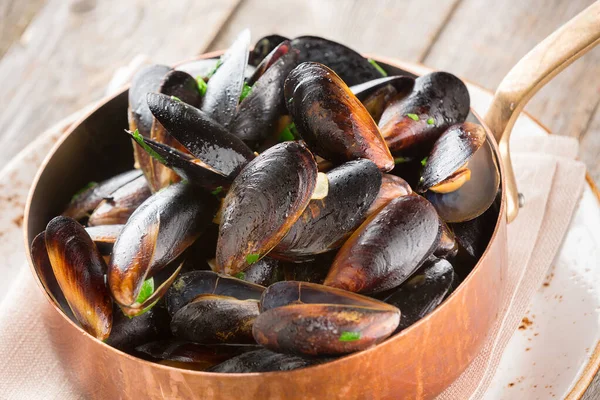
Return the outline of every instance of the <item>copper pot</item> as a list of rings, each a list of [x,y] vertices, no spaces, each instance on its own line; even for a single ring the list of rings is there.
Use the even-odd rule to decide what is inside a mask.
[[[74,382],[78,383],[85,397],[98,397],[110,399],[147,397],[157,398],[248,399],[320,399],[324,398],[357,399],[432,398],[449,386],[466,368],[478,353],[498,314],[507,262],[507,224],[517,215],[519,198],[508,153],[508,141],[513,124],[525,104],[542,85],[600,41],[600,3],[595,3],[538,45],[513,68],[498,88],[492,105],[484,120],[471,113],[484,126],[495,157],[500,160],[502,197],[500,214],[489,246],[472,272],[449,298],[427,317],[376,347],[328,363],[294,371],[244,374],[220,374],[178,369],[141,360],[113,348],[93,338],[66,317],[46,294],[51,304],[57,355],[67,365]],[[126,125],[127,92],[123,91],[105,101],[69,130],[57,143],[41,166],[30,192],[26,207],[24,228],[27,247],[53,216],[58,215],[77,189],[91,180],[101,180],[130,167],[133,161],[129,139],[122,132]],[[410,71],[416,67],[393,60],[375,57],[381,64]],[[215,52],[200,58],[215,57]]]

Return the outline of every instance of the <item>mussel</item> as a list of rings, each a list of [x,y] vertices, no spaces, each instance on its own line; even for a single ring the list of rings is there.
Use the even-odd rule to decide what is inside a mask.
[[[45,236],[46,247],[54,275],[66,300],[76,319],[87,332],[98,339],[103,340],[109,336],[112,325],[112,301],[104,282],[104,275],[107,266],[92,240],[81,225],[71,218],[60,216],[50,221],[46,227]]]
[[[450,291],[456,278],[452,265],[448,261],[441,259],[426,262],[420,270],[398,288],[395,292],[385,299],[386,302],[397,307],[403,311],[400,320],[397,331],[401,331],[411,325],[431,312],[440,304]]]
[[[270,257],[265,257],[253,264],[243,272],[238,273],[237,277],[247,282],[253,283],[264,286],[268,286],[278,281],[283,280],[283,269],[280,265],[279,261]]]
[[[367,212],[367,215],[371,215],[375,213],[380,209],[386,205],[392,200],[396,198],[411,194],[412,190],[409,184],[403,179],[397,176],[389,174],[383,174],[382,176],[381,185],[377,196],[371,204]]]
[[[118,349],[124,351],[130,351],[143,344],[152,341],[170,338],[171,334],[169,328],[170,318],[165,308],[157,306],[134,318],[125,315],[117,306],[113,311],[113,326],[110,335],[105,343]]]
[[[91,182],[78,193],[76,193],[62,215],[78,220],[88,216],[105,198],[109,198],[116,190],[141,176],[142,172],[138,170],[131,170],[117,175],[99,183]]]
[[[257,67],[270,54],[284,41],[289,41],[289,39],[280,35],[275,34],[273,35],[269,35],[262,38],[257,41],[250,53],[248,62],[249,64]]]
[[[395,330],[399,322],[400,312],[397,308],[370,298],[330,287],[304,282],[285,281],[276,283],[268,288],[263,294],[261,301],[261,312],[254,322],[253,331],[256,342],[271,350],[279,352],[304,355],[339,355],[361,350],[383,341]]]
[[[327,172],[328,190],[327,196],[321,199],[313,199],[297,221],[292,226],[286,235],[273,250],[272,256],[286,260],[295,261],[310,259],[314,255],[323,253],[340,247],[343,242],[363,221],[367,215],[367,211],[379,193],[381,185],[381,174],[376,165],[367,158],[348,162]]]
[[[210,295],[232,297],[241,300],[246,300],[250,299],[259,300],[264,290],[264,287],[232,277],[220,274],[210,271],[193,271],[180,274],[167,293],[165,299],[168,312],[173,316],[183,307],[200,295]]]
[[[350,89],[354,94],[363,104],[373,118],[375,122],[379,121],[384,110],[390,101],[394,98],[398,99],[409,94],[413,89],[415,80],[411,77],[403,76],[391,76],[373,80],[357,85],[350,87]]]
[[[223,362],[209,369],[210,372],[227,373],[244,373],[259,372],[282,371],[289,371],[321,363],[327,361],[327,359],[302,357],[295,355],[277,353],[266,349],[254,350],[256,351],[247,352]]]
[[[312,151],[326,159],[335,162],[342,162],[360,158],[367,158],[374,162],[381,170],[388,171],[394,167],[394,161],[387,146],[370,114],[335,72],[321,64],[306,61],[291,71],[286,80],[284,90],[288,108],[301,136],[307,143]]]
[[[274,146],[262,153],[247,165],[235,179],[223,202],[216,256],[217,271],[234,275],[244,270],[264,256],[279,243],[307,206],[315,188],[317,177],[317,165],[310,151],[300,142],[285,142]]]
[[[312,36],[302,36],[293,39],[291,43],[292,47],[298,50],[300,57],[299,62],[305,62],[309,61],[323,64],[335,72],[348,86],[355,85],[378,78],[383,76],[374,65],[355,51],[339,43],[324,38]]]
[[[124,228],[124,224],[118,224],[114,225],[109,225],[89,226],[85,228],[86,231],[96,245],[98,249],[102,255],[110,255],[114,244]]]
[[[412,92],[407,96],[403,93],[399,93],[386,107],[379,122],[379,126],[388,146],[392,152],[405,152],[410,151],[414,152],[431,146],[436,139],[450,126],[465,121],[469,113],[470,99],[468,91],[463,82],[452,74],[445,72],[434,72],[417,78]]]
[[[363,223],[344,244],[337,254],[324,284],[330,286],[354,292],[365,293],[381,292],[400,285],[436,250],[441,236],[440,220],[433,206],[425,199],[416,195],[408,195],[393,200]]]
[[[88,223],[89,226],[105,225],[114,225],[125,224],[131,215],[139,205],[143,203],[151,194],[151,192],[145,177],[141,176],[136,179],[124,185],[113,192],[110,196],[105,198],[95,209],[90,216]]]
[[[247,85],[253,86],[260,77],[283,56],[291,51],[297,54],[297,50],[291,50],[291,45],[289,40],[285,39],[269,52],[262,60],[259,65],[257,65],[255,70],[251,76],[246,80]]]
[[[108,283],[113,297],[120,305],[131,307],[135,302],[144,280],[163,268],[183,252],[201,233],[206,225],[210,223],[216,211],[217,201],[210,193],[206,193],[187,183],[182,182],[172,185],[156,193],[148,199],[132,214],[115,244],[108,268]]]

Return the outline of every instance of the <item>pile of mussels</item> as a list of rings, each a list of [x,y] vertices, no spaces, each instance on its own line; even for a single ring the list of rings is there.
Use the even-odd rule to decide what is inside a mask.
[[[417,78],[405,75],[391,76],[377,63],[340,44],[322,38],[305,36],[290,40],[276,35],[265,37],[250,51],[250,32],[244,31],[209,71],[198,77],[160,64],[143,68],[133,79],[129,93],[129,122],[136,168],[80,190],[61,216],[52,219],[30,247],[40,280],[62,310],[92,336],[138,357],[184,368],[222,372],[255,372],[300,368],[373,346],[416,322],[437,307],[467,275],[486,248],[498,214],[498,169],[482,126],[466,121],[471,103],[464,83],[447,72],[436,72]]]

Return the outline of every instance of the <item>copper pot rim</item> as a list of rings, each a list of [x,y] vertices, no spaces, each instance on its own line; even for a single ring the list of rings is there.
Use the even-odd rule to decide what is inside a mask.
[[[296,372],[310,370],[317,372],[321,369],[341,367],[345,363],[376,351],[383,351],[387,346],[391,346],[402,337],[408,336],[420,326],[427,323],[437,315],[440,310],[446,306],[448,302],[462,293],[472,280],[474,275],[480,273],[480,266],[487,257],[492,243],[496,240],[500,226],[506,223],[506,192],[502,189],[500,211],[489,244],[473,269],[453,293],[429,314],[401,332],[370,348],[359,352],[349,354],[332,361],[303,368],[299,370],[244,373],[219,373],[177,368],[141,359],[117,349],[93,337],[65,315],[55,303],[42,285],[34,266],[29,249],[32,239],[28,232],[30,208],[35,189],[47,165],[64,142],[82,123],[100,108],[124,93],[129,89],[129,84],[122,87],[120,91],[99,101],[94,107],[70,126],[59,138],[47,154],[35,175],[27,197],[24,214],[23,229],[27,260],[31,271],[38,286],[47,300],[58,314],[82,335],[91,340],[96,344],[120,356],[149,367],[162,369],[168,372],[177,372],[199,377],[226,376],[232,379],[238,377],[292,375]],[[500,176],[500,189],[505,187],[504,169],[501,161],[498,145],[491,131],[477,112],[470,106],[470,111],[477,120],[484,128],[489,142],[495,155]],[[422,75],[414,69],[419,67],[434,71],[420,63],[408,63],[392,58],[377,55],[365,54],[365,56],[375,60],[407,71],[419,76]],[[174,68],[190,62],[218,57],[223,54],[225,50],[216,50],[174,64]],[[470,85],[489,92],[489,90],[462,78],[461,79]]]

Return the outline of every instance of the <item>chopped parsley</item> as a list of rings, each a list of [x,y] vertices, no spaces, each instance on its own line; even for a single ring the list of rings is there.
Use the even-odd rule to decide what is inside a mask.
[[[340,341],[347,342],[355,341],[360,339],[361,337],[361,333],[359,332],[351,332],[345,331],[343,332],[342,332],[339,338]]]
[[[181,102],[183,101],[179,98],[175,96],[170,96],[171,100]]]
[[[245,274],[244,272],[240,272],[236,274],[235,277],[239,279],[244,280],[245,278]]]
[[[152,157],[163,164],[166,164],[166,162],[162,156],[161,156],[155,151],[145,143],[143,136],[139,133],[138,129],[137,129],[133,132],[128,131],[132,134],[134,140]]]
[[[417,114],[409,113],[405,115],[414,121],[419,121],[419,116]]]
[[[202,76],[198,76],[196,79],[199,92],[201,96],[204,96],[206,92],[207,88],[207,84],[203,77]]]
[[[257,253],[253,253],[246,256],[246,262],[250,265],[254,264],[255,263],[259,260],[260,256],[261,255]]]
[[[244,82],[244,83],[240,97],[240,102],[244,100],[251,92],[252,90],[252,86],[251,86]]]
[[[220,194],[222,192],[223,188],[222,186],[219,186],[211,192],[212,194],[216,196]]]
[[[388,73],[374,60],[370,58],[369,57],[368,61],[370,64],[374,66],[377,70],[383,77],[387,77],[388,75]]]
[[[424,157],[421,161],[421,165],[424,166],[426,165],[428,158],[429,157]]]
[[[435,121],[434,118],[431,117],[427,119],[427,124],[432,125],[436,122]]]
[[[154,280],[155,279],[152,278],[145,280],[142,285],[142,287],[136,300],[137,303],[143,303],[154,292]]]

